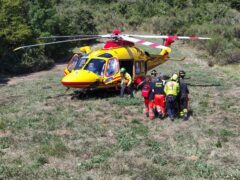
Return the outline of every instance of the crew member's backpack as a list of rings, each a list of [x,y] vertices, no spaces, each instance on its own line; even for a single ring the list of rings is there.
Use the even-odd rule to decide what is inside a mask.
[[[150,85],[150,83],[147,83],[143,86],[142,91],[142,95],[144,98],[148,98],[151,90]]]

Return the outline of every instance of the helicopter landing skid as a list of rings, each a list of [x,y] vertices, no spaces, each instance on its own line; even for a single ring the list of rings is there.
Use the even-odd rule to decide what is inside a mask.
[[[67,87],[64,93],[65,94],[70,90],[70,89],[71,88]]]
[[[89,94],[89,92],[92,90],[88,89],[81,89],[83,90],[74,91],[74,93],[73,93],[71,98],[72,100],[77,99],[79,99],[88,98]]]

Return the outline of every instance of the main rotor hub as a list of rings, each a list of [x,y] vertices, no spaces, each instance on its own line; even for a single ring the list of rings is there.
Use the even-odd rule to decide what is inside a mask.
[[[121,30],[117,29],[116,29],[112,31],[113,36],[114,35],[118,35],[122,34]]]

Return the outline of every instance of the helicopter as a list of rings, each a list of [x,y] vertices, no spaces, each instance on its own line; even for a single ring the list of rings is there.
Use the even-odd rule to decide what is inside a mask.
[[[111,34],[101,35],[89,35],[67,36],[61,36],[43,37],[43,39],[52,38],[77,38],[60,41],[24,46],[16,48],[15,51],[21,49],[38,46],[68,42],[96,39],[108,39],[102,48],[93,51],[90,46],[86,46],[79,48],[81,54],[76,54],[70,59],[64,72],[64,75],[61,81],[62,85],[68,88],[78,88],[87,90],[90,89],[106,89],[119,87],[121,79],[120,68],[124,67],[131,76],[135,86],[139,85],[144,79],[147,72],[171,59],[169,56],[172,50],[170,46],[178,39],[203,40],[208,40],[208,37],[171,36],[153,35],[140,35],[122,34],[121,30],[115,29]],[[147,46],[154,48],[161,49],[160,54],[150,54],[146,51],[136,46],[135,43]],[[164,45],[143,40],[137,38],[150,38],[165,39]]]

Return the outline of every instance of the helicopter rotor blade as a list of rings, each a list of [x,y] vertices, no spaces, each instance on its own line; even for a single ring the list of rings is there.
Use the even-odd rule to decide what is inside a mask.
[[[166,35],[127,35],[131,37],[135,37],[148,38],[156,38],[165,39],[169,37]]]
[[[73,35],[71,36],[55,36],[41,37],[37,38],[40,39],[54,39],[69,38],[76,38],[87,37],[91,38],[89,37],[99,37],[99,35]]]
[[[113,35],[111,34],[106,34],[104,35],[79,35],[65,36],[56,36],[42,37],[37,38],[40,39],[56,39],[60,38],[58,39],[63,38],[80,38],[82,37],[85,38],[83,37],[88,38],[112,38]]]
[[[43,46],[55,44],[60,44],[62,43],[73,42],[86,40],[90,40],[102,38],[100,37],[95,37],[93,38],[88,38],[74,39],[59,41],[44,43],[35,44],[23,46],[19,47],[14,49],[13,51],[16,51],[22,49],[33,47]]]
[[[165,46],[155,43],[147,41],[134,38],[130,37],[126,35],[122,35],[121,37],[125,40],[130,41],[134,43],[142,44],[143,45],[153,47],[153,48],[164,49],[169,53],[171,52],[171,48],[170,48],[166,46]]]
[[[208,40],[212,39],[208,37],[204,37],[192,36],[176,36],[176,39],[181,39],[185,40],[183,39],[187,40],[185,39],[190,40]]]
[[[154,39],[155,38],[166,39],[170,37],[173,37],[175,39],[181,39],[185,40],[183,39],[196,40],[208,40],[212,38],[206,37],[190,36],[175,36],[159,35],[128,35],[131,37],[137,37],[146,38],[150,38]]]

